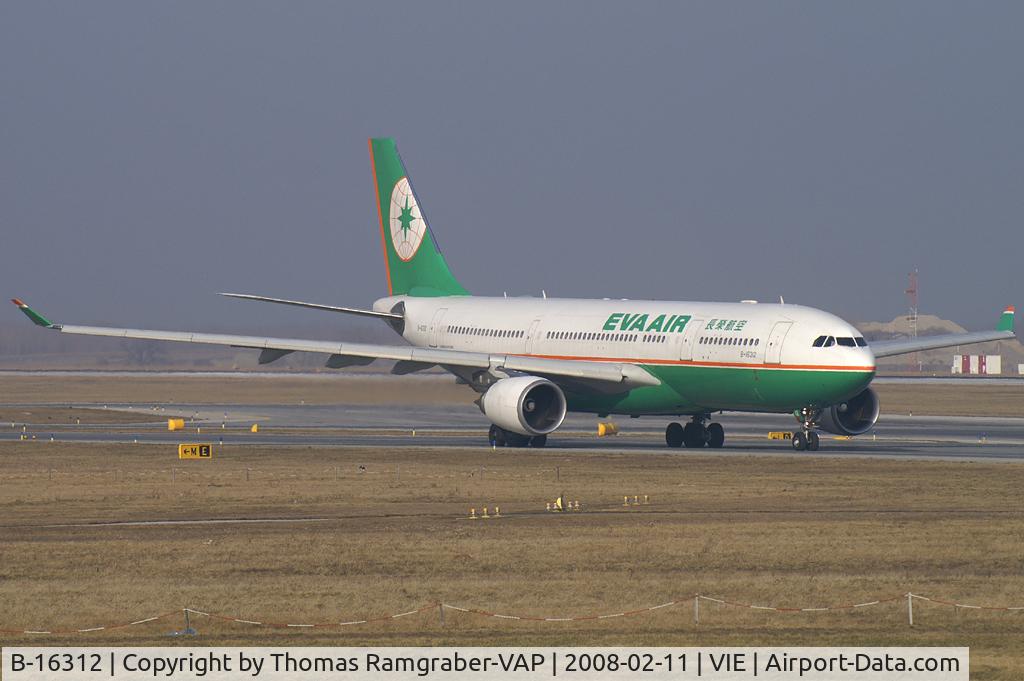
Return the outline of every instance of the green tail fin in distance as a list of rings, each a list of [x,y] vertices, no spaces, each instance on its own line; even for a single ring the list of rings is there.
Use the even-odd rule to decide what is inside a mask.
[[[996,329],[998,331],[1014,331],[1014,326],[1015,308],[1011,305],[1006,308],[1002,314]]]
[[[369,145],[380,219],[381,236],[390,295],[435,296],[468,295],[468,291],[452,275],[431,233],[396,147],[394,138],[371,138]]]

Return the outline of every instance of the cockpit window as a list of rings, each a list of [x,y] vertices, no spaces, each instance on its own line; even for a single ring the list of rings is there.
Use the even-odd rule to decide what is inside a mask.
[[[864,338],[862,337],[856,337],[855,340],[857,346],[860,347],[866,347],[868,344]]]
[[[814,347],[821,347],[825,344],[826,336],[822,335],[822,336],[817,337],[814,341],[812,345]]]
[[[854,338],[850,337],[838,337],[837,341],[840,346],[849,347],[855,347],[856,345]]]
[[[834,343],[836,342],[834,337],[830,336],[828,336],[824,344],[824,347],[831,347],[836,344]]]

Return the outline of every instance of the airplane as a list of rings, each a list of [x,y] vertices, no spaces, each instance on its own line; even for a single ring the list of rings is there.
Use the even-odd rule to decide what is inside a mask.
[[[710,419],[718,412],[753,412],[794,414],[799,424],[789,440],[796,451],[819,449],[819,430],[851,437],[869,432],[880,414],[879,400],[870,386],[876,372],[876,359],[938,348],[1014,338],[1014,307],[1005,308],[995,330],[868,343],[851,323],[822,310],[791,304],[765,304],[750,300],[734,303],[641,300],[471,296],[452,274],[429,227],[393,138],[372,138],[369,143],[388,293],[366,310],[249,294],[221,293],[230,297],[381,319],[409,344],[403,346],[55,324],[18,299],[12,300],[35,324],[64,333],[245,347],[259,350],[259,364],[268,364],[296,351],[327,354],[326,367],[337,369],[393,359],[392,373],[401,375],[439,366],[478,394],[476,404],[491,423],[487,437],[492,446],[543,447],[570,411],[609,416],[688,418],[668,423],[664,436],[667,447],[721,448],[726,440],[723,425]]]

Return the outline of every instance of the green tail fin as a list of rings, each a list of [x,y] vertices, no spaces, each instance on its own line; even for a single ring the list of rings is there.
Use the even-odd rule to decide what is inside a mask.
[[[1015,309],[1012,305],[1007,307],[1001,316],[998,324],[996,328],[997,331],[1014,331],[1014,323]]]
[[[467,290],[452,275],[430,231],[395,144],[393,138],[371,138],[369,144],[379,211],[381,235],[390,295],[434,296],[469,295]]]

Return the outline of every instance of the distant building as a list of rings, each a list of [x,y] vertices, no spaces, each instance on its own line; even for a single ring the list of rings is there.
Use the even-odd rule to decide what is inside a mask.
[[[1001,355],[953,355],[952,374],[997,375],[1001,375]],[[1018,372],[1024,374],[1024,364],[1018,366]]]

